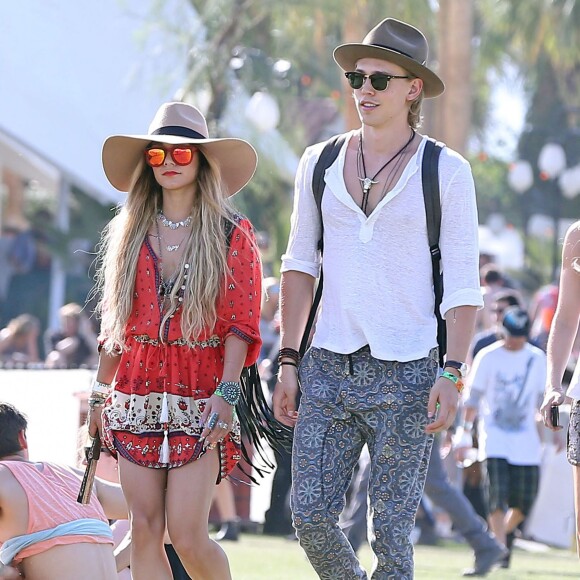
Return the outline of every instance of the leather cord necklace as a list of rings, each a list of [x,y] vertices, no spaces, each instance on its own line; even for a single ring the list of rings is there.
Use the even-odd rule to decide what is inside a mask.
[[[411,135],[407,142],[376,172],[372,178],[367,176],[363,147],[362,132],[359,136],[359,142],[357,160],[357,168],[358,178],[361,182],[361,186],[363,191],[363,196],[361,204],[361,208],[365,214],[367,213],[368,201],[370,191],[373,185],[379,183],[376,179],[377,177],[390,163],[403,154],[413,140],[416,132],[411,127]]]

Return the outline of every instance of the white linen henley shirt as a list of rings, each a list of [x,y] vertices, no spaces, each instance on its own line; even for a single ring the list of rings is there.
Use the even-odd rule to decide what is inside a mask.
[[[326,170],[322,208],[324,227],[324,284],[321,304],[312,345],[342,354],[352,353],[368,344],[373,356],[378,359],[404,362],[426,357],[437,344],[431,259],[429,250],[422,187],[421,165],[425,142],[425,137],[395,186],[367,217],[347,191],[343,175],[348,142],[357,132],[352,132],[332,166]],[[444,295],[440,310],[444,317],[449,310],[462,305],[483,307],[478,268],[478,225],[474,183],[469,163],[457,153],[445,147],[440,155],[439,172],[442,212],[440,243],[444,283]],[[321,229],[318,212],[312,190],[313,170],[325,143],[319,143],[306,149],[300,161],[295,182],[295,192],[290,235],[286,253],[282,257],[281,272],[299,271],[318,278],[322,258],[317,247]]]

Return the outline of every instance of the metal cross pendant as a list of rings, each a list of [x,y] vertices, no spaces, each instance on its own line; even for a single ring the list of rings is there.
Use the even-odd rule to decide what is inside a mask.
[[[378,183],[378,181],[374,181],[374,180],[368,177],[360,178],[359,176],[359,179],[362,183],[364,193],[367,194],[369,193],[372,186],[373,185]]]

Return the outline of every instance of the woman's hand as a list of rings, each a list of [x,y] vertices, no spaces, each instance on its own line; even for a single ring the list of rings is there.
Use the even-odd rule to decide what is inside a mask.
[[[562,430],[562,426],[553,426],[551,418],[551,407],[555,406],[559,406],[565,401],[565,393],[561,387],[548,387],[546,390],[543,402],[540,410],[544,425],[548,428],[554,431]]]
[[[89,406],[87,417],[88,432],[91,437],[95,437],[97,433],[102,434],[102,415],[103,405],[97,405],[93,407]]]
[[[201,440],[206,440],[206,447],[213,449],[217,443],[221,442],[226,435],[231,431],[233,424],[234,407],[228,403],[221,397],[213,394],[208,400],[201,417],[201,423],[204,427],[201,436]]]

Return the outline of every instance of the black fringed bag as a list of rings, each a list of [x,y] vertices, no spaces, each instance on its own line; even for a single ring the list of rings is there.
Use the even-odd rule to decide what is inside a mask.
[[[241,433],[241,455],[246,464],[255,470],[259,477],[262,477],[276,467],[268,458],[264,444],[264,440],[276,453],[291,451],[292,441],[292,429],[284,425],[274,418],[273,411],[266,400],[257,364],[256,363],[243,369],[240,378],[240,398],[236,406],[236,412],[240,423]],[[229,247],[234,229],[234,224],[228,221],[225,223],[227,242]],[[237,467],[254,483],[259,483],[253,475],[240,462]],[[239,222],[241,216],[235,215],[233,220]]]

